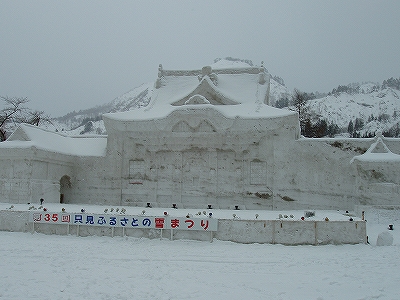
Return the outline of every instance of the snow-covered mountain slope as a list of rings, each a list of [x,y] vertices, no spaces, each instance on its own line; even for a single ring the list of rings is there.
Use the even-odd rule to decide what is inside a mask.
[[[275,106],[276,102],[280,99],[290,99],[292,94],[292,92],[285,86],[271,77],[270,80],[270,105]]]
[[[113,100],[110,104],[112,108],[109,112],[120,112],[147,106],[148,105],[152,95],[154,86],[154,83],[146,83],[148,84],[143,84],[136,88],[135,88],[128,92]]]
[[[109,103],[92,108],[75,112],[75,111],[54,120],[52,125],[47,125],[47,128],[51,130],[53,129],[69,135],[90,134],[106,134],[106,133],[102,117],[103,113],[128,111],[128,110],[140,108],[148,105],[153,91],[154,83],[146,83],[148,84],[143,84],[116,98]]]
[[[349,85],[352,92],[336,92],[322,98],[308,101],[308,105],[312,113],[319,116],[324,119],[329,123],[337,124],[341,128],[347,128],[350,121],[355,122],[356,118],[362,119],[364,125],[360,132],[362,136],[369,133],[374,133],[379,130],[385,132],[400,122],[400,91],[394,88],[372,83],[364,83],[359,85],[355,84]]]

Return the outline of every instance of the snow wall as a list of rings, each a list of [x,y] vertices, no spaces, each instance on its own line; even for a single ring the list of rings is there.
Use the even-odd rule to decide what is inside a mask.
[[[300,221],[278,220],[247,220],[219,219],[218,224],[218,231],[214,232],[159,229],[144,229],[126,228],[98,227],[58,224],[34,224],[29,222],[29,212],[7,211],[2,210],[0,213],[0,230],[5,231],[28,232],[35,232],[47,234],[89,236],[93,235],[100,236],[127,236],[141,238],[155,238],[182,239],[206,241],[213,239],[243,243],[260,243],[294,245],[351,244],[355,244],[366,243],[366,225],[365,221]]]

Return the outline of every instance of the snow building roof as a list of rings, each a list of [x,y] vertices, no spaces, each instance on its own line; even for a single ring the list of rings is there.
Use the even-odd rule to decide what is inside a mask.
[[[88,137],[89,136],[67,136],[40,128],[39,127],[27,124],[21,124],[11,136],[4,142],[0,143],[0,148],[27,148],[34,147],[38,149],[70,155],[79,156],[105,156],[106,151],[107,139],[105,136]]]
[[[204,67],[200,70],[179,71],[177,70],[164,70],[160,64],[157,78],[149,105],[143,108],[119,113],[110,113],[105,115],[106,118],[123,121],[136,120],[148,120],[160,118],[164,118],[174,111],[187,108],[197,108],[201,109],[206,107],[216,109],[223,115],[230,118],[235,117],[248,118],[252,119],[282,117],[295,114],[294,112],[275,108],[269,105],[269,99],[270,77],[263,67],[230,67],[215,69],[209,66]]]
[[[375,141],[364,154],[356,156],[351,160],[351,163],[355,161],[356,160],[366,162],[400,162],[400,155],[391,152],[384,142],[383,143],[382,135],[378,134]]]

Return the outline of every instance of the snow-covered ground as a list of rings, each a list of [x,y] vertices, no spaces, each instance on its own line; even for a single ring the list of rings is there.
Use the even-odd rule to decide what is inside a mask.
[[[0,232],[0,299],[400,299],[400,218],[394,211],[377,215],[366,214],[370,245],[289,246],[262,244],[239,244],[214,240],[213,243],[182,240],[139,239],[128,237],[84,237],[45,235],[41,234]],[[394,236],[393,246],[376,246],[377,235],[382,232],[389,232]],[[387,229],[389,223],[394,225],[393,232]]]

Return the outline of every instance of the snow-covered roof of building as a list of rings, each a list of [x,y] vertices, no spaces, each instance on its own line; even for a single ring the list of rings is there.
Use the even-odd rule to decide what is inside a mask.
[[[223,115],[227,117],[232,117],[253,118],[251,119],[281,117],[296,114],[291,111],[278,109],[268,105],[269,101],[270,76],[263,67],[254,67],[241,63],[239,67],[225,66],[217,61],[216,65],[219,69],[214,69],[213,66],[207,66],[199,70],[177,71],[179,70],[164,70],[161,65],[159,66],[158,75],[149,105],[143,108],[119,113],[106,114],[105,116],[110,119],[123,121],[132,120],[148,120],[152,119],[163,118],[176,110],[189,107],[194,108],[212,107],[217,110]]]
[[[389,150],[389,149],[383,141],[383,137],[381,133],[378,133],[375,139],[377,140],[369,147],[369,148],[364,154],[356,156],[351,160],[351,163],[355,161],[356,160],[366,162],[400,162],[400,155],[394,153]]]
[[[0,143],[0,148],[27,148],[34,147],[42,150],[76,156],[105,156],[107,143],[107,138],[104,136],[87,137],[89,136],[67,136],[27,124],[21,124],[11,136],[4,142]]]

